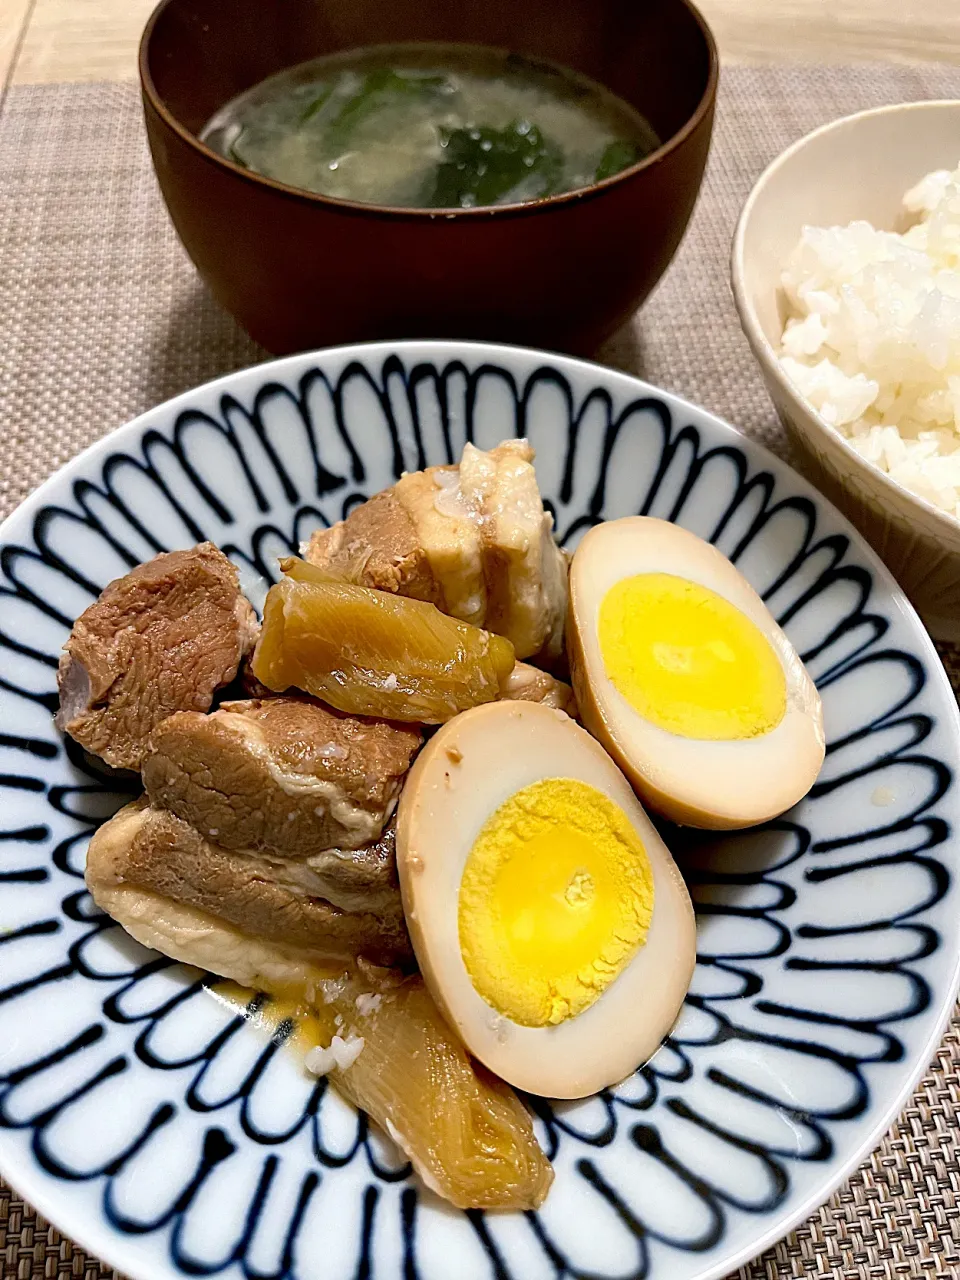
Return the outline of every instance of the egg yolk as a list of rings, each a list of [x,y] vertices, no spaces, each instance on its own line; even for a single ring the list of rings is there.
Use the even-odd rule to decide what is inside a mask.
[[[608,590],[600,605],[598,625],[602,661],[609,680],[643,718],[671,733],[690,738],[715,740],[751,738],[771,731],[782,719],[786,709],[786,682],[783,669],[769,641],[752,621],[723,597],[701,585],[673,575],[648,572],[622,579]]]
[[[645,941],[653,909],[654,889],[652,872],[644,846],[625,812],[604,794],[579,780],[553,777],[533,784],[512,795],[484,824],[468,856],[460,886],[458,912],[460,946],[465,966],[477,992],[493,1009],[514,1023],[532,1027],[555,1025],[580,1014],[592,1004],[625,967]]]

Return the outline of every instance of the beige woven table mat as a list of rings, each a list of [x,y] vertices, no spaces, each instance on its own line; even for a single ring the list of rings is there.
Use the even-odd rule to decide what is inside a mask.
[[[125,85],[14,87],[0,116],[0,517],[84,446],[143,409],[211,377],[265,357],[208,298],[168,226],[147,159],[136,89]],[[607,346],[602,359],[698,401],[783,454],[786,444],[738,325],[727,281],[729,247],[736,216],[755,177],[770,158],[802,133],[837,116],[868,106],[913,99],[960,96],[960,68],[878,67],[794,68],[730,69],[724,73],[712,159],[698,210],[677,260],[642,314]],[[960,1275],[960,1023],[956,1018],[927,1074],[900,1120],[868,1162],[803,1226],[739,1273],[740,1280],[814,1276],[854,1280]],[[0,1272],[4,1280],[101,1276],[108,1271],[74,1247],[0,1184]],[[960,688],[958,655],[943,654]]]

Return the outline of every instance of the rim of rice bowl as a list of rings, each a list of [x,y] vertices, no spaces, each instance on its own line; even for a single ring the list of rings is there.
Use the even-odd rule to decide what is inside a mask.
[[[811,402],[803,396],[782,368],[780,354],[767,337],[757,317],[753,302],[744,284],[744,244],[747,226],[755,205],[768,181],[796,155],[817,138],[868,117],[927,111],[949,107],[960,109],[960,99],[937,99],[925,101],[892,104],[849,114],[821,126],[798,139],[766,166],[751,189],[737,222],[731,252],[731,285],[746,337],[767,375],[773,377],[784,395],[806,414],[823,437],[839,444],[850,461],[867,472],[898,498],[905,499],[934,519],[953,542],[960,538],[960,518],[949,513],[893,478],[889,473],[857,451],[839,429],[825,420]],[[776,292],[781,289],[779,275],[773,285]]]

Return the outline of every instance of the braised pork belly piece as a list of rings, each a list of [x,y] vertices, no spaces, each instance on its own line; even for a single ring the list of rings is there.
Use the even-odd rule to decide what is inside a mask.
[[[240,591],[236,569],[222,552],[208,542],[191,549],[162,554],[111,583],[75,623],[58,666],[59,708],[57,727],[115,768],[139,769],[151,732],[166,717],[177,711],[206,712],[216,692],[235,678],[241,659],[255,644],[259,628],[253,610]]]
[[[378,839],[395,805],[405,776],[423,737],[418,727],[343,715],[311,698],[278,697],[225,703],[209,716],[188,712],[172,715],[156,728],[142,768],[144,784],[152,804],[171,811],[226,848],[270,852],[282,857],[303,858],[332,848],[355,849]]]
[[[450,615],[510,639],[520,660],[534,655],[550,664],[561,656],[567,593],[567,562],[552,537],[552,519],[544,509],[532,464],[534,452],[526,440],[508,440],[488,452],[466,444],[459,466],[434,467],[405,475],[392,487],[353,510],[343,522],[315,533],[305,549],[306,559],[342,580],[431,602]]]
[[[259,853],[225,849],[173,814],[153,806],[144,798],[124,808],[93,835],[87,854],[86,883],[97,904],[144,945],[155,947],[174,959],[205,967],[243,984],[299,985],[303,977],[336,961],[353,961],[362,956],[381,966],[409,963],[411,956],[390,845],[366,855],[328,850],[315,869],[308,860],[292,864]],[[378,887],[369,898],[357,889],[364,877]],[[346,909],[331,902],[342,886],[341,901],[354,904]]]
[[[394,487],[377,494],[353,509],[347,519],[327,529],[317,531],[311,538],[307,557],[320,568],[328,568],[337,577],[376,589],[426,601],[443,608],[444,600],[416,525]]]

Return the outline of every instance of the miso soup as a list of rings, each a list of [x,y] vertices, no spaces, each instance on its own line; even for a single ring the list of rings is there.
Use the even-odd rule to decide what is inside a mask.
[[[202,129],[201,139],[224,156],[255,172],[290,185],[332,197],[390,206],[449,209],[528,202],[583,187],[620,172],[654,150],[660,141],[647,121],[631,106],[594,81],[564,68],[474,46],[407,45],[372,48],[303,63],[265,80],[223,106]]]

